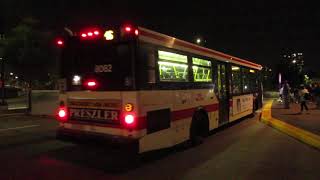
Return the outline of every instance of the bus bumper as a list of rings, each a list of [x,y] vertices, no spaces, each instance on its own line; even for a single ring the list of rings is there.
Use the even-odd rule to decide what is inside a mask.
[[[90,132],[77,130],[63,128],[61,127],[59,128],[58,128],[56,133],[56,137],[58,140],[69,141],[75,142],[92,144],[111,147],[125,146],[126,148],[131,147],[136,151],[138,152],[139,143],[138,139],[131,138],[127,137],[111,135],[99,133]]]

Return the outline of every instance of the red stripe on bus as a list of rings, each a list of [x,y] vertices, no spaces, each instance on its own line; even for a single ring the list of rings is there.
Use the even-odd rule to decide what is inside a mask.
[[[187,118],[192,117],[194,113],[196,110],[196,108],[188,108],[190,109],[186,109],[175,111],[174,110],[171,114],[171,117],[172,121],[175,121]],[[204,106],[204,109],[208,112],[212,112],[218,110],[218,104],[210,104],[212,105],[208,105]]]
[[[175,44],[189,48],[207,53],[218,56],[236,61],[259,68],[261,68],[261,66],[257,64],[235,57],[219,52],[206,49],[206,48],[201,47],[191,44],[185,42],[178,39],[175,39]],[[156,40],[163,41],[165,42],[163,43],[168,43],[172,40],[167,37],[162,36],[145,31],[142,29],[140,29],[140,35],[143,35]]]

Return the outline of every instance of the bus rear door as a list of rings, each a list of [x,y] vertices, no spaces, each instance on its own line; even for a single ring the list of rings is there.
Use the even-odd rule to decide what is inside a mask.
[[[228,122],[229,120],[229,101],[228,82],[227,69],[227,65],[222,63],[218,63],[217,66],[217,86],[218,94],[217,94],[219,102],[219,126],[220,126]]]

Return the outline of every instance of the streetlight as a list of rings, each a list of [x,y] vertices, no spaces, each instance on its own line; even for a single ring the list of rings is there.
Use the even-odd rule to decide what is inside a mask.
[[[202,42],[201,38],[197,38],[196,41],[197,44],[200,44]]]

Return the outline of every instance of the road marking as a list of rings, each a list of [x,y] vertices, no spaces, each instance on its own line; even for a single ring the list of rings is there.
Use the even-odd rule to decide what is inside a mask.
[[[36,127],[37,127],[41,125],[27,125],[29,126],[25,126],[10,128],[4,129],[0,129],[0,132],[12,130],[22,129]]]
[[[291,125],[273,117],[272,116],[271,112],[273,100],[271,100],[266,103],[262,109],[262,115],[260,121],[283,132],[305,143],[318,149],[320,149],[320,136],[317,135],[308,131],[302,129]]]

